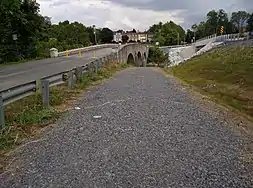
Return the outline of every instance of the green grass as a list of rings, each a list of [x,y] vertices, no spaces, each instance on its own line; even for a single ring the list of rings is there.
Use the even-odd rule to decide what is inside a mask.
[[[91,86],[96,85],[100,83],[105,79],[110,78],[115,73],[125,68],[129,67],[129,65],[112,63],[107,65],[106,67],[94,74],[92,78],[89,75],[85,74],[80,82],[75,84],[74,88],[71,90],[68,89],[66,85],[63,85],[50,88],[50,108],[45,108],[43,107],[40,94],[33,95],[20,100],[10,104],[5,107],[5,114],[6,124],[4,128],[0,132],[0,172],[4,170],[5,162],[5,158],[6,153],[15,147],[23,142],[23,140],[37,135],[40,130],[44,127],[52,123],[62,115],[71,104],[71,101],[75,99],[84,91]]]
[[[228,105],[233,108],[250,117],[253,118],[253,47],[240,47],[225,47],[211,51],[201,56],[195,57],[184,64],[176,66],[168,70],[173,73],[173,75],[194,86],[200,90],[203,93],[210,96],[224,105]]]

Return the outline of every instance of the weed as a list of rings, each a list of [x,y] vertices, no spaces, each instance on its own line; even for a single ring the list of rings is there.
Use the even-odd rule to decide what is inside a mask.
[[[175,76],[196,87],[202,92],[213,97],[219,101],[223,104],[228,105],[232,107],[249,116],[253,117],[253,78],[252,74],[253,70],[253,47],[224,47],[222,48],[213,50],[201,56],[195,57],[188,61],[187,63],[173,67],[168,71],[171,71]]]

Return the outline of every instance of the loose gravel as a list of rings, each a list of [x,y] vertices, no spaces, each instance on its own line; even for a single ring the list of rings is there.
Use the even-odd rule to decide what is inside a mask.
[[[241,157],[242,151],[249,140],[240,133],[233,130],[230,123],[206,108],[196,101],[187,90],[182,88],[174,79],[168,78],[152,68],[131,68],[123,71],[102,85],[92,89],[87,93],[73,106],[73,110],[65,117],[58,121],[52,129],[45,131],[39,140],[27,143],[11,165],[12,170],[0,175],[1,187],[40,188],[56,188],[60,187],[91,188],[95,187],[100,188],[126,187],[187,188],[201,187],[206,188],[218,188],[222,187],[233,188],[248,188],[253,186],[250,174],[252,168],[250,164],[245,165]]]

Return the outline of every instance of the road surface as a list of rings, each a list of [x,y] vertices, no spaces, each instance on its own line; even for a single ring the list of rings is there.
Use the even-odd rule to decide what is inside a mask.
[[[0,91],[18,85],[31,81],[60,72],[68,70],[75,67],[76,66],[81,66],[86,64],[94,59],[94,57],[92,57],[92,51],[88,52],[84,52],[82,56],[75,55],[66,57],[53,58],[34,61],[29,62],[21,64],[5,67],[0,67]],[[109,48],[106,48],[102,49],[96,50],[96,58],[101,57],[102,57],[111,53],[113,49]]]
[[[253,186],[250,179],[252,174],[252,166],[243,162],[241,157],[244,146],[251,142],[239,132],[235,131],[229,126],[234,126],[230,121],[208,107],[204,106],[193,97],[174,80],[151,68],[134,68],[125,70],[101,86],[92,89],[73,106],[81,108],[77,110],[72,110],[68,116],[60,119],[52,129],[48,129],[41,135],[40,139],[26,144],[10,166],[10,171],[0,176],[2,187],[38,188],[61,187],[89,188],[93,187],[104,188],[132,187],[177,188],[193,188],[197,187],[206,188],[248,188]]]

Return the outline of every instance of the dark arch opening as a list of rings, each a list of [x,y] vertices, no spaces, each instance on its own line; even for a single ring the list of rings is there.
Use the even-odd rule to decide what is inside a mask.
[[[139,61],[140,58],[141,60],[141,53],[139,51],[137,55]]]
[[[127,64],[130,64],[135,65],[134,57],[131,52],[128,56],[127,60]]]
[[[142,53],[138,52],[137,57],[137,64],[138,68],[140,66],[142,66],[141,54]]]

